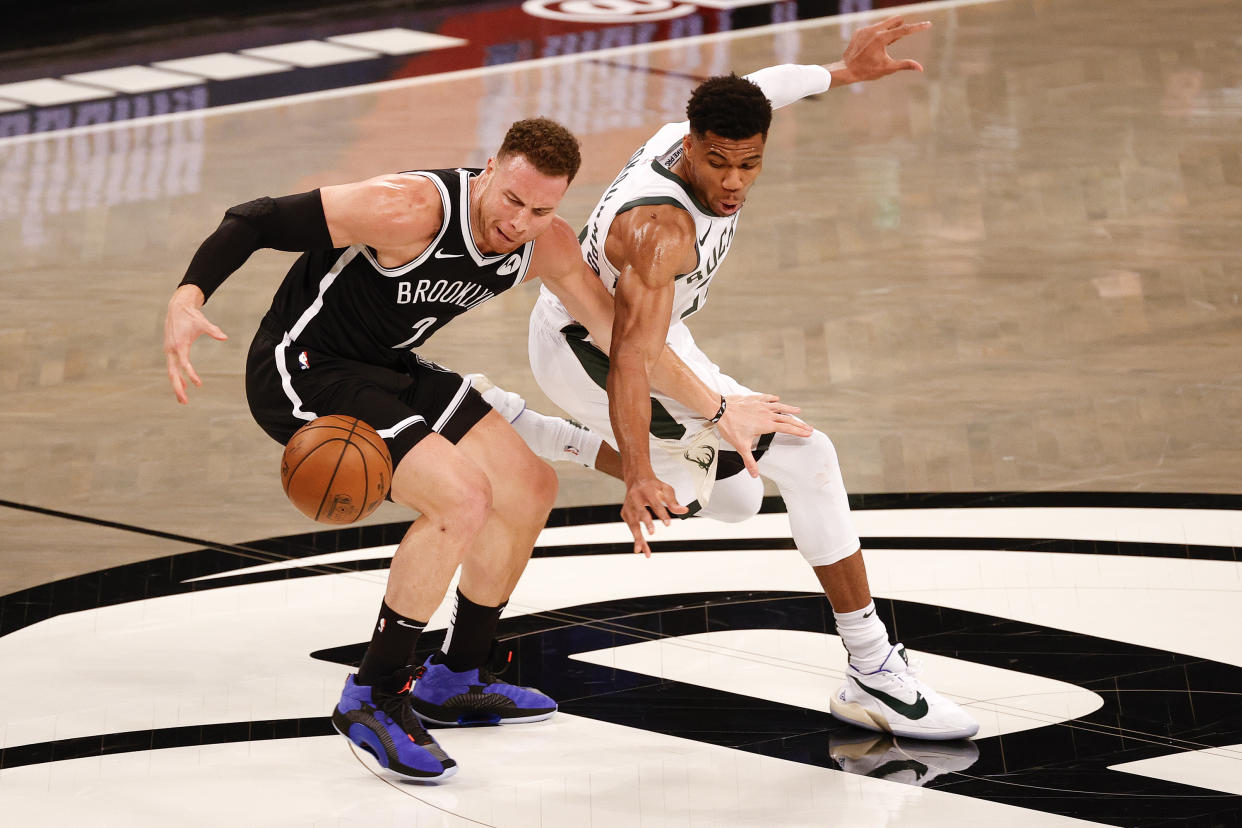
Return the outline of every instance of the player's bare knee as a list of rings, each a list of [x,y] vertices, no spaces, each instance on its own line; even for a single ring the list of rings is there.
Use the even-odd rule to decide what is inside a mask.
[[[530,491],[532,502],[540,508],[545,514],[551,510],[556,500],[559,489],[559,479],[555,471],[549,463],[540,460],[536,465],[536,469],[533,475],[534,480]]]
[[[467,543],[477,535],[489,517],[493,506],[493,491],[486,474],[473,464],[466,463],[442,470],[431,479],[411,475],[403,462],[393,480],[392,497],[394,501],[417,511],[436,526],[439,532],[448,535],[460,535]]]
[[[485,476],[480,475],[480,479],[455,491],[447,506],[443,508],[443,522],[446,528],[442,531],[457,531],[472,536],[477,535],[490,516],[493,503],[491,487]]]
[[[555,471],[550,464],[530,453],[526,453],[522,458],[515,458],[506,482],[517,495],[507,498],[507,505],[500,508],[515,517],[524,518],[528,517],[540,521],[545,520],[555,502],[559,486],[559,481]]]

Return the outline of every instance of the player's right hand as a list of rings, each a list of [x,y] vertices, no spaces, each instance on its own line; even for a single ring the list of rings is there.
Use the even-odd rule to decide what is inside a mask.
[[[626,496],[621,509],[621,516],[634,536],[634,552],[650,557],[651,550],[643,534],[644,527],[648,536],[655,533],[653,518],[658,519],[666,526],[670,525],[672,515],[682,515],[688,511],[687,507],[678,504],[673,488],[654,477],[640,478],[627,486]]]
[[[164,327],[164,348],[170,382],[179,403],[188,404],[185,376],[196,386],[201,387],[202,382],[189,360],[190,347],[199,336],[205,334],[223,342],[228,336],[204,315],[201,309],[204,299],[201,289],[192,285],[183,285],[175,291],[169,304]]]
[[[752,477],[759,477],[757,464],[751,452],[751,447],[760,435],[776,432],[801,437],[810,437],[813,428],[796,417],[802,410],[797,406],[781,403],[778,396],[768,394],[740,395],[726,397],[725,413],[717,425],[718,433],[738,451]]]

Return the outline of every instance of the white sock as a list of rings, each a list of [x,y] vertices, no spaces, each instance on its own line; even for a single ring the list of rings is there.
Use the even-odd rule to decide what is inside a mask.
[[[867,606],[857,611],[842,613],[834,612],[837,630],[848,653],[850,663],[863,674],[878,670],[892,648],[885,626],[876,614],[874,602],[870,602]]]
[[[593,468],[602,442],[602,438],[580,425],[560,417],[547,416],[526,407],[512,422],[514,428],[536,455],[551,461],[566,461]]]

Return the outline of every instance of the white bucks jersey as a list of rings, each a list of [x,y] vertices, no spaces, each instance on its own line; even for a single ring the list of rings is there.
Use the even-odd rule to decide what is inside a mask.
[[[636,152],[601,198],[579,237],[584,257],[610,292],[614,294],[620,270],[605,256],[605,241],[615,217],[641,205],[670,204],[685,210],[694,219],[697,256],[697,266],[689,272],[677,275],[671,322],[684,319],[704,306],[712,279],[729,251],[740,211],[730,216],[717,216],[697,199],[686,182],[670,170],[682,156],[682,138],[688,133],[688,123],[682,122],[665,126]]]

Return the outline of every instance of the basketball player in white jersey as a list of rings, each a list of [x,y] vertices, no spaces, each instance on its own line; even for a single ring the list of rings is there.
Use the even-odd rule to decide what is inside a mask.
[[[748,75],[711,78],[694,90],[687,108],[688,122],[667,125],[635,153],[600,200],[579,237],[586,261],[615,299],[614,325],[606,340],[591,333],[554,294],[544,288],[532,314],[529,345],[532,371],[548,397],[619,450],[626,495],[621,514],[633,533],[635,552],[651,553],[642,530],[652,533],[655,518],[667,524],[671,515],[697,514],[726,521],[745,520],[758,512],[764,490],[760,475],[773,481],[787,505],[794,541],[825,590],[850,661],[845,685],[830,699],[834,716],[866,728],[917,738],[952,739],[973,736],[979,726],[959,707],[918,680],[909,668],[904,646],[891,644],[884,624],[877,618],[834,447],[827,435],[812,429],[764,435],[756,444],[732,441],[712,428],[736,401],[753,392],[722,372],[695,344],[685,320],[701,308],[732,242],[748,191],[761,171],[772,109],[833,88],[921,67],[916,61],[892,59],[887,46],[931,23],[906,24],[896,16],[856,31],[841,61],[827,66],[776,65]],[[702,381],[690,405],[663,394],[651,371],[667,345]]]

